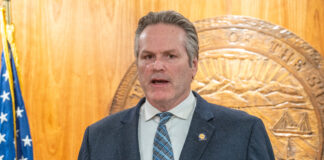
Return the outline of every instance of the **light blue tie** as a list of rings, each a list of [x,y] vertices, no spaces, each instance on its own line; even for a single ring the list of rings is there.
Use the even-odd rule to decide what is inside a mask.
[[[160,120],[156,133],[154,140],[153,149],[153,160],[174,160],[173,152],[170,138],[169,137],[168,131],[167,131],[165,123],[172,117],[172,114],[168,112],[164,112],[157,114],[160,118]]]

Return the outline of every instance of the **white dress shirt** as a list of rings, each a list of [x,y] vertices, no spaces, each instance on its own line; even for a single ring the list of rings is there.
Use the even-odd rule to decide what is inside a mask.
[[[196,104],[196,99],[191,91],[189,96],[182,102],[174,108],[168,111],[174,115],[171,118],[166,124],[166,126],[171,142],[175,160],[178,160],[187,136],[193,114]],[[156,114],[160,113],[160,111],[154,107],[146,100],[140,110],[138,132],[139,148],[141,160],[152,160],[153,154],[153,143],[155,135],[160,119]]]

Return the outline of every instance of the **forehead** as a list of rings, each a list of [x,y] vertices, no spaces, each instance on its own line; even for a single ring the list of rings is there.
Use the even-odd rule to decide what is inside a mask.
[[[155,24],[149,25],[146,27],[145,28],[141,34],[140,37],[142,37],[146,35],[162,34],[170,34],[168,33],[175,34],[179,34],[184,35],[185,33],[185,31],[180,27],[176,25],[172,24],[157,23],[159,24]]]
[[[139,46],[140,50],[145,49],[149,49],[154,46],[154,49],[161,48],[166,49],[168,48],[184,46],[185,36],[185,31],[181,28],[178,26],[171,24],[166,24],[160,23],[158,24],[150,25],[146,27],[140,35],[139,38]]]

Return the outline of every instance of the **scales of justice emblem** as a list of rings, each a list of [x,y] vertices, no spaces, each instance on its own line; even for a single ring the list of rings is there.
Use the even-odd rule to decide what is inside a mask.
[[[209,102],[245,111],[262,119],[266,128],[273,147],[276,159],[281,160],[311,160],[324,158],[323,148],[324,118],[324,60],[319,53],[304,41],[289,31],[279,26],[254,18],[238,16],[224,16],[215,18],[201,20],[194,23],[198,32],[200,47],[198,70],[197,74],[192,83],[192,88]],[[129,108],[135,105],[144,94],[137,79],[136,66],[134,62],[129,68],[118,88],[113,100],[110,110],[110,114]]]

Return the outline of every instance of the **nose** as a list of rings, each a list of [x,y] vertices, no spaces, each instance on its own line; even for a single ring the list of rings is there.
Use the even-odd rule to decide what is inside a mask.
[[[165,66],[164,67],[164,63],[159,59],[156,59],[153,63],[153,71],[163,71]]]

